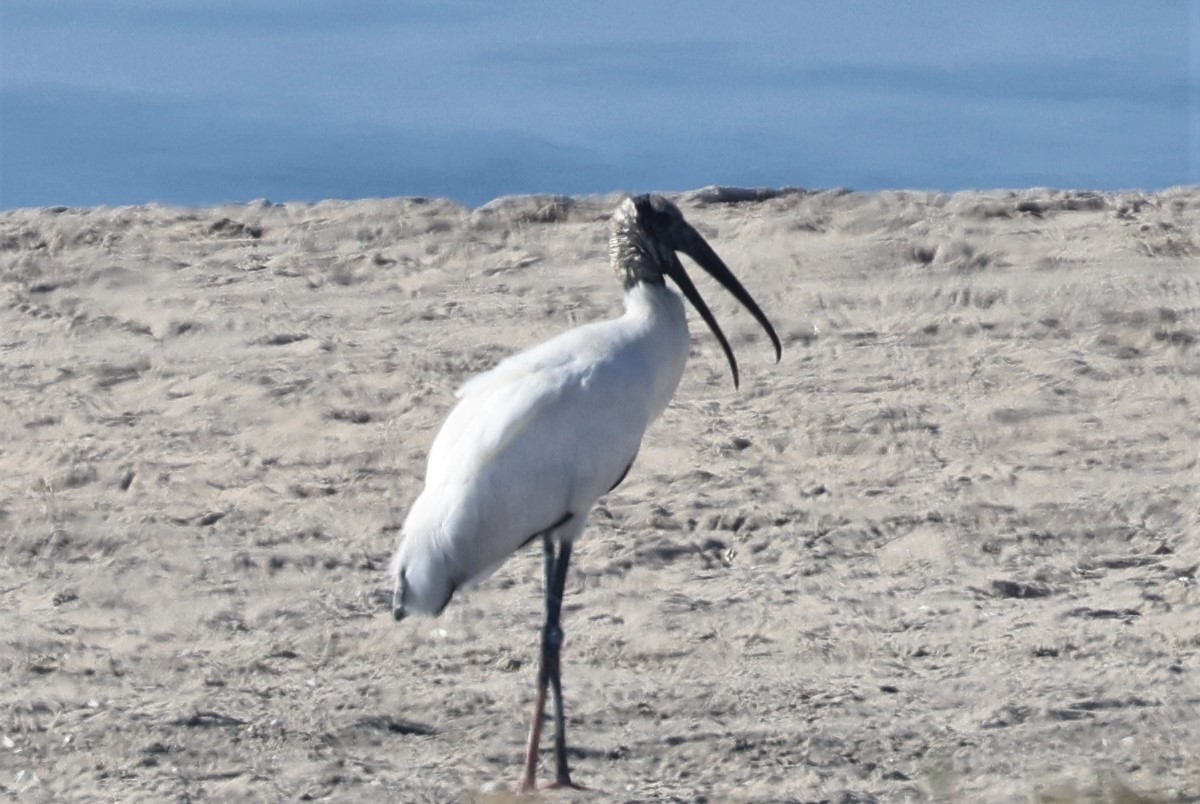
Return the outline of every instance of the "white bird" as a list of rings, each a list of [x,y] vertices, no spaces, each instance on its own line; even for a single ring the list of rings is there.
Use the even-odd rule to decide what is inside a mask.
[[[567,760],[559,664],[561,604],[571,551],[596,500],[622,482],[637,455],[646,427],[663,412],[679,384],[689,351],[689,337],[683,300],[664,283],[669,276],[701,315],[722,346],[738,385],[737,364],[725,337],[675,254],[685,252],[746,306],[770,337],[779,361],[782,347],[773,328],[754,300],[672,202],[655,194],[624,199],[613,216],[609,248],[611,264],[625,288],[625,313],[617,319],[583,325],[511,357],[465,383],[457,393],[458,401],[435,438],[428,460],[424,487],[406,517],[391,568],[394,584],[393,615],[399,620],[411,611],[439,615],[458,588],[481,581],[521,547],[541,537],[545,557],[546,614],[534,711],[520,790],[533,791],[548,684],[554,693],[556,786],[572,786]]]

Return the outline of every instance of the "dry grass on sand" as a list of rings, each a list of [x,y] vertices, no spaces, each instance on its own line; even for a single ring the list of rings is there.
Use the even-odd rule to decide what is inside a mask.
[[[686,379],[624,485],[601,501],[579,546],[566,607],[565,681],[576,777],[602,794],[554,794],[550,800],[906,801],[1200,801],[1200,416],[1200,189],[1159,193],[687,193],[679,203],[767,310],[786,345],[780,366],[748,317],[711,283],[700,283],[742,361],[743,389],[734,392],[718,345],[697,321]],[[620,309],[620,291],[605,265],[606,218],[616,199],[526,198],[470,210],[442,201],[390,200],[302,205],[14,211],[0,215],[0,607],[0,791],[19,800],[500,800],[519,769],[534,676],[541,588],[538,550],[520,554],[482,587],[461,595],[440,620],[390,621],[384,565],[455,386],[509,352]]]

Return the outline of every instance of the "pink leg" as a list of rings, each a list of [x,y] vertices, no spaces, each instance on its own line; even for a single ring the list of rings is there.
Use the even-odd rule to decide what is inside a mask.
[[[544,717],[544,713],[547,694],[547,684],[539,681],[537,693],[535,699],[533,716],[530,729],[525,761],[524,771],[517,792],[527,793],[536,791],[536,775],[540,740]]]

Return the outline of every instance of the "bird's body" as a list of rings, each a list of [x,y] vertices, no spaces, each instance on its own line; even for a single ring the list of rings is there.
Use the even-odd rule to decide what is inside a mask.
[[[559,664],[561,605],[572,548],[594,503],[623,479],[637,455],[645,430],[665,409],[680,382],[690,346],[683,300],[664,282],[671,278],[704,319],[724,350],[737,385],[737,368],[731,348],[675,253],[686,252],[740,301],[768,332],[779,358],[781,347],[772,327],[749,294],[671,202],[660,196],[640,196],[623,201],[614,215],[609,257],[626,290],[624,315],[613,320],[583,325],[509,358],[464,384],[430,451],[424,488],[407,515],[391,567],[394,583],[393,615],[399,620],[411,611],[438,615],[459,587],[481,580],[524,545],[541,536],[545,558],[546,611],[538,685],[521,789],[534,789],[540,737],[548,688],[554,692],[556,780],[570,786]]]
[[[461,386],[457,404],[441,428],[430,451],[424,488],[408,514],[403,529],[403,540],[392,567],[406,609],[435,614],[443,608],[456,588],[480,581],[534,536],[552,528],[559,540],[576,538],[594,502],[618,483],[635,458],[647,426],[664,411],[681,378],[690,345],[682,299],[664,284],[639,283],[626,294],[624,316],[581,326],[509,358]]]

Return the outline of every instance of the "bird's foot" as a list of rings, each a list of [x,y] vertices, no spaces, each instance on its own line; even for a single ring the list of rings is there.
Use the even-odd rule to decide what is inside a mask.
[[[536,793],[537,788],[536,781],[532,776],[524,775],[516,788],[516,792],[519,794],[525,794]]]
[[[564,780],[558,780],[546,783],[541,789],[544,790],[559,790],[566,789],[584,792],[595,792],[592,789],[568,779]],[[531,778],[526,777],[521,780],[517,787],[517,794],[536,794],[539,789],[536,780]]]

